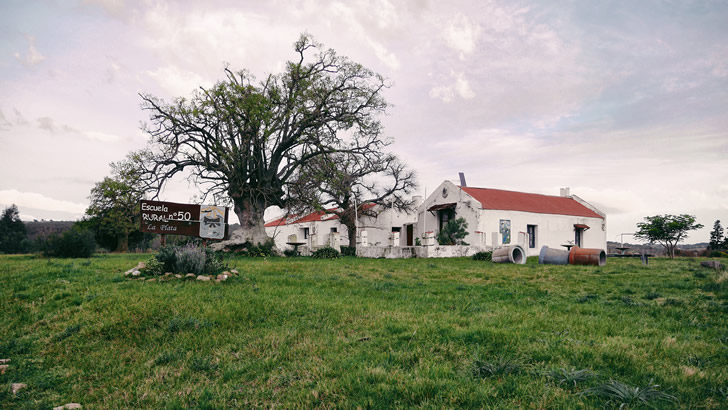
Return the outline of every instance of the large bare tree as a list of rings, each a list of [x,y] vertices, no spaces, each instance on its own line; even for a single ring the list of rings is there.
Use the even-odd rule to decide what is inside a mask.
[[[205,196],[212,195],[219,201],[230,200],[240,221],[244,240],[259,243],[268,240],[264,227],[263,215],[266,208],[275,205],[287,209],[294,199],[290,193],[289,183],[299,175],[303,166],[319,157],[338,152],[363,157],[379,152],[389,142],[382,134],[382,127],[378,117],[388,108],[381,92],[388,86],[383,77],[329,49],[325,49],[304,33],[294,45],[296,59],[287,63],[284,71],[258,82],[246,71],[235,72],[225,68],[226,78],[209,89],[201,88],[189,99],[180,98],[169,104],[148,94],[142,94],[143,108],[150,114],[150,121],[144,128],[151,138],[148,148],[136,154],[144,170],[143,180],[159,194],[166,182],[176,175],[187,171]]]

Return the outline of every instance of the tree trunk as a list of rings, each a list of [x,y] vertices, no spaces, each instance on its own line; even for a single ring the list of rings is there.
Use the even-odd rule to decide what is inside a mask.
[[[356,247],[356,221],[353,214],[353,208],[352,210],[348,210],[344,212],[339,215],[340,222],[347,227],[348,238],[350,247]]]
[[[128,252],[128,239],[129,235],[128,232],[127,232],[120,234],[117,238],[117,244],[116,251],[121,253],[125,253]]]
[[[241,227],[235,237],[236,242],[244,242],[248,241],[254,244],[264,243],[271,239],[265,232],[264,221],[265,203],[244,199],[234,200],[234,211],[238,217]]]

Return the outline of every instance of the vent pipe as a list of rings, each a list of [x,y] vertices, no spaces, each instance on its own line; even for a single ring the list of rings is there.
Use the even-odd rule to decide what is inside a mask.
[[[464,173],[462,172],[459,173],[460,183],[461,187],[467,187],[467,186]]]
[[[570,197],[570,188],[568,187],[564,187],[566,188],[560,188],[560,196],[563,197]]]

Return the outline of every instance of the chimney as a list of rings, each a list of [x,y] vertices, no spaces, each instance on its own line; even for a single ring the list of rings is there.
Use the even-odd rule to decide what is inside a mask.
[[[467,187],[467,186],[464,174],[465,173],[461,172],[459,173],[460,183],[461,187]]]
[[[570,197],[570,188],[568,187],[564,187],[566,188],[560,188],[560,196],[563,197]]]

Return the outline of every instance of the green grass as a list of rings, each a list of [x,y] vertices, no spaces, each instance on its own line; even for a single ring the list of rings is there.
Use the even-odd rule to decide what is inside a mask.
[[[627,405],[666,408],[728,408],[728,281],[716,282],[717,272],[700,267],[697,259],[651,259],[647,268],[635,260],[610,259],[605,267],[502,265],[467,259],[401,260],[282,258],[229,260],[241,275],[222,283],[177,280],[148,282],[125,279],[122,273],[150,255],[104,255],[85,260],[42,259],[29,256],[0,256],[0,358],[12,359],[9,370],[0,376],[0,408],[49,408],[76,401],[88,408],[348,407],[376,408],[395,407],[577,408]],[[614,385],[635,396],[621,399],[611,396]],[[13,396],[10,383],[25,383],[29,386]]]

